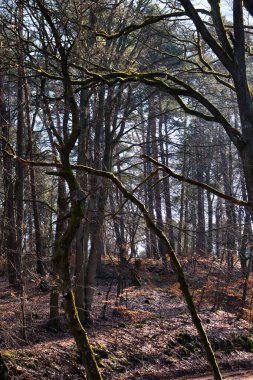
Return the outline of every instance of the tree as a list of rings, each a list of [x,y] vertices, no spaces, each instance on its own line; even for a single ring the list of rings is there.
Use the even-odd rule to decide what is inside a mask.
[[[182,44],[189,53],[196,52],[199,63],[193,58],[186,59],[181,55],[176,56],[179,61],[187,62],[188,69],[181,78],[179,78],[180,70],[175,64],[170,66],[163,65],[163,70],[152,70],[141,72],[137,70],[133,73],[121,70],[111,69],[100,78],[95,78],[96,73],[91,81],[98,83],[106,80],[110,83],[117,81],[123,82],[130,81],[138,81],[157,88],[175,98],[184,111],[190,114],[201,118],[207,122],[214,122],[222,125],[228,136],[236,147],[242,161],[248,197],[248,207],[252,213],[252,159],[252,133],[250,133],[252,126],[252,100],[250,87],[248,80],[246,67],[247,49],[244,31],[246,27],[243,20],[243,6],[242,1],[233,1],[233,27],[234,33],[232,42],[224,25],[219,1],[209,1],[210,10],[197,9],[190,0],[179,1],[184,10],[175,8],[162,15],[158,8],[158,14],[150,17],[142,23],[130,25],[112,34],[102,31],[94,31],[95,35],[104,37],[107,41],[130,34],[137,30],[141,30],[151,24],[156,24],[162,20],[169,22],[170,18],[177,17],[180,26],[180,17],[187,15],[191,21],[193,26],[192,33],[197,33],[197,38],[191,41],[182,36]],[[233,127],[233,120],[228,120],[215,104],[209,94],[202,91],[190,84],[193,68],[197,76],[205,76],[205,80],[212,79],[223,86],[223,95],[229,99],[231,90],[236,92],[238,109],[241,125],[241,132]],[[204,16],[209,15],[212,22],[211,27],[207,27]],[[216,64],[214,57],[218,58],[221,64]],[[173,55],[162,50],[161,54]],[[84,87],[87,79],[80,82]],[[232,79],[233,84],[229,83]]]

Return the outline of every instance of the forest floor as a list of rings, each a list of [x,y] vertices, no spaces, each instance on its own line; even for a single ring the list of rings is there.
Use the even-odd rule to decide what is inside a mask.
[[[116,278],[107,300],[106,295],[113,279],[113,269],[111,263],[104,264],[102,274],[98,277],[94,306],[94,326],[87,329],[105,380],[158,380],[181,379],[210,380],[212,376],[203,377],[210,372],[196,332],[182,297],[174,274],[164,275],[159,264],[151,261],[145,261],[142,265],[141,275],[143,286],[139,288],[129,286],[124,292],[120,306],[115,307]],[[27,278],[25,286],[26,295],[24,304],[25,318],[25,330],[22,326],[22,300],[8,284],[6,279],[3,275],[0,279],[0,341],[2,355],[8,366],[12,379],[64,379],[85,379],[85,373],[63,315],[60,332],[53,332],[47,326],[49,315],[49,301],[50,291],[41,291],[38,278]],[[223,265],[213,261],[196,260],[185,263],[187,278],[204,325],[216,353],[224,378],[234,380],[253,379],[253,338],[252,278],[249,278],[247,299],[242,309],[242,294],[246,283],[238,268],[229,272]],[[105,315],[102,319],[102,311],[106,306]]]

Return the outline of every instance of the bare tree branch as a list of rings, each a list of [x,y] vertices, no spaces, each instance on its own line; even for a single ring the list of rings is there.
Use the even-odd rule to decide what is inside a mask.
[[[171,170],[170,168],[147,155],[143,154],[141,157],[146,159],[151,162],[155,165],[160,167],[164,172],[176,179],[180,181],[188,183],[202,188],[221,198],[226,200],[237,205],[242,206],[248,208],[250,208],[250,203],[236,198],[232,196],[225,194],[210,186],[205,183],[192,179],[176,173]]]

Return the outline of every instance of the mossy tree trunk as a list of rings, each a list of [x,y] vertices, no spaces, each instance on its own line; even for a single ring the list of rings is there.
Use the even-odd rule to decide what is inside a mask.
[[[81,356],[82,361],[86,369],[87,380],[103,380],[99,369],[91,346],[89,340],[88,336],[85,330],[80,321],[77,308],[76,307],[74,294],[72,288],[69,292],[64,295],[64,300],[63,305],[67,315],[68,315],[70,328],[73,336],[75,340],[79,351]]]
[[[101,380],[102,378],[91,346],[86,332],[80,321],[75,303],[75,298],[71,283],[69,254],[71,244],[77,232],[83,217],[82,205],[82,192],[78,183],[67,161],[63,151],[62,156],[62,160],[64,163],[58,174],[64,177],[68,185],[70,192],[71,205],[70,214],[70,218],[68,226],[62,236],[60,236],[56,243],[54,255],[54,267],[58,276],[60,288],[63,294],[64,300],[63,304],[66,314],[70,329],[74,338],[82,359],[83,363],[85,367],[88,380]]]
[[[85,198],[84,194],[70,164],[70,156],[75,146],[81,130],[80,118],[79,111],[70,79],[68,62],[69,52],[68,47],[64,46],[60,33],[51,16],[51,13],[40,0],[35,1],[51,31],[58,49],[62,75],[64,107],[64,111],[62,137],[56,130],[55,137],[58,140],[57,149],[59,153],[61,162],[61,168],[57,171],[49,173],[60,177],[64,179],[68,185],[70,197],[70,213],[66,230],[60,235],[55,243],[55,250],[53,258],[53,262],[56,278],[58,278],[58,284],[63,295],[64,299],[63,305],[70,328],[83,361],[86,371],[87,380],[103,380],[86,332],[80,321],[75,303],[74,293],[72,288],[70,272],[70,248],[78,230],[84,215],[83,210],[83,202]],[[71,128],[68,124],[69,115],[71,115]]]
[[[87,334],[80,321],[76,307],[74,295],[72,288],[70,273],[70,248],[73,241],[79,228],[84,215],[82,206],[84,195],[77,179],[74,174],[70,164],[70,154],[79,135],[80,127],[78,109],[68,77],[67,73],[65,73],[65,100],[71,110],[72,118],[72,132],[67,141],[65,138],[65,144],[58,148],[61,157],[62,167],[60,171],[54,174],[64,178],[68,185],[70,196],[70,216],[68,225],[65,231],[56,242],[54,257],[54,267],[59,278],[59,285],[64,297],[64,308],[69,324],[69,326],[81,355],[86,371],[88,380],[97,380],[102,379],[92,348],[89,342]]]

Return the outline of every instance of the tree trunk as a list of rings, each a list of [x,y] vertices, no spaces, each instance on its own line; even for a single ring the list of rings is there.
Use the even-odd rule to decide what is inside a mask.
[[[179,219],[178,232],[178,237],[177,252],[179,256],[182,254],[182,248],[184,247],[183,240],[183,224],[185,223],[187,214],[186,205],[187,200],[186,199],[185,195],[186,191],[186,185],[183,181],[181,184],[180,201]],[[183,150],[183,154],[182,171],[182,175],[185,176],[186,174],[187,156],[186,158],[187,148],[187,142],[186,129],[186,125],[184,131]],[[185,214],[185,219],[184,217]]]
[[[51,288],[50,301],[50,313],[49,326],[54,330],[58,330],[60,321],[59,316],[59,292],[57,280],[58,267],[54,264],[54,257],[56,253],[58,241],[60,240],[63,235],[66,226],[66,222],[64,221],[67,211],[67,204],[66,195],[65,184],[63,179],[59,177],[58,182],[57,210],[57,216],[55,238],[53,252],[53,260],[52,258],[53,268],[54,280]]]
[[[216,224],[215,222],[216,235],[215,239],[216,249],[216,254],[217,258],[220,258],[221,256],[221,252],[222,234],[221,228],[222,226],[221,222],[222,220],[222,203],[220,199],[218,198],[216,203],[215,216]]]
[[[88,227],[86,222],[82,221],[78,230],[76,238],[76,249],[75,272],[75,297],[76,305],[78,312],[80,320],[82,324],[86,322],[85,317],[85,274],[87,266],[88,256],[88,238],[89,234],[87,232]]]
[[[107,186],[106,182],[101,179],[102,181],[96,182],[99,183],[99,190],[94,201],[96,202],[94,205],[93,212],[89,214],[92,216],[91,228],[91,245],[90,250],[85,276],[85,286],[84,290],[85,294],[84,298],[85,300],[85,323],[89,325],[93,323],[93,320],[91,310],[93,299],[96,274],[99,257],[100,242],[102,238],[102,231],[104,220],[104,211],[106,203],[107,197]]]
[[[6,105],[4,101],[3,75],[0,71],[0,126],[3,136],[6,141],[2,141],[3,161],[3,169],[4,199],[4,219],[5,217],[3,238],[4,246],[7,252],[8,279],[10,284],[11,284],[17,287],[20,281],[19,270],[19,262],[17,254],[17,238],[15,224],[14,201],[14,189],[12,176],[13,170],[12,160],[5,151],[8,151],[8,146],[7,142],[9,141],[10,132],[11,124],[10,126],[9,114],[6,109]]]
[[[206,256],[206,249],[205,218],[204,195],[204,190],[199,186],[196,191],[197,191],[197,202],[196,209],[197,207],[196,218],[197,216],[196,225],[196,254],[200,256]],[[203,182],[204,178],[204,159],[205,159],[202,148],[197,146],[196,149],[195,164],[196,178],[198,182]],[[195,144],[202,144],[205,140],[205,136],[199,134],[203,131],[201,125],[194,133],[194,137]]]
[[[233,260],[233,256],[236,251],[236,228],[235,207],[232,203],[226,201],[225,205],[227,224],[227,257],[228,269],[232,269],[234,264]],[[233,195],[232,190],[232,184],[231,165],[230,161],[232,160],[231,151],[231,143],[230,148],[229,157],[226,157],[223,149],[220,150],[222,165],[221,171],[222,173],[224,185],[224,192],[229,195]]]
[[[83,362],[86,369],[87,380],[103,380],[98,366],[87,334],[81,323],[79,318],[79,314],[76,307],[74,294],[73,290],[69,290],[64,296],[63,305],[67,315],[69,316],[69,323],[72,334],[76,342],[79,351],[81,355],[82,362]]]
[[[207,244],[207,251],[209,255],[213,254],[213,198],[210,192],[207,192],[206,197],[207,195],[207,221],[208,225]],[[211,167],[209,166],[206,172],[206,182],[209,186],[210,184],[210,173]]]
[[[157,105],[155,96],[151,96],[149,99],[149,124],[148,128],[150,129],[151,149],[151,154],[154,159],[158,161],[158,145],[157,141],[158,139],[157,135],[156,114]],[[164,225],[163,221],[162,212],[161,187],[159,175],[159,172],[156,172],[152,179],[152,188],[149,190],[153,192],[154,202],[154,208],[156,216],[157,223],[160,228],[164,230]],[[157,243],[159,256],[162,258],[162,264],[164,272],[168,272],[168,268],[167,255],[165,247],[162,241],[159,240]]]
[[[23,199],[24,189],[24,168],[22,164],[18,161],[16,161],[15,168],[15,172],[16,178],[14,191],[16,203],[16,217],[17,239],[17,257],[16,261],[17,269],[16,269],[19,280],[21,283],[21,268],[23,237],[23,233],[24,203]],[[19,63],[18,67],[17,100],[17,123],[16,146],[16,152],[19,157],[23,157],[24,151],[24,142],[25,124],[24,111],[25,107],[24,88],[24,75],[23,58],[22,43],[21,38],[18,38],[19,48],[18,55]],[[22,37],[23,8],[22,2],[19,2],[18,7],[18,14],[17,27],[20,37]]]
[[[167,120],[163,116],[163,112],[161,104],[161,100],[160,98],[159,107],[159,114],[160,112],[159,121],[159,150],[161,157],[161,161],[164,165],[168,165],[169,155],[169,151],[170,147],[168,139],[169,139]],[[175,248],[175,239],[173,227],[172,210],[171,202],[170,179],[165,177],[163,181],[164,199],[166,215],[166,218],[168,233],[172,247]],[[163,125],[165,130],[165,135],[163,138]],[[164,141],[165,138],[165,143]]]
[[[75,269],[75,300],[81,323],[85,323],[85,275],[88,262],[88,243],[90,232],[90,222],[88,214],[87,201],[83,204],[87,217],[81,223],[76,236],[76,246]],[[82,89],[80,97],[80,123],[82,127],[78,140],[78,164],[87,164],[88,158],[88,145],[89,141],[88,130],[89,104],[89,94],[86,89]],[[87,176],[82,173],[77,173],[77,177],[81,186],[84,190],[88,191],[88,185]]]
[[[32,164],[29,168],[30,176],[30,181],[32,201],[33,214],[35,234],[36,255],[37,261],[37,273],[42,276],[46,274],[46,270],[45,265],[43,261],[43,251],[42,238],[41,227],[39,217],[39,212],[37,200],[36,185],[36,179],[35,170]],[[33,153],[32,128],[30,116],[31,111],[30,108],[30,102],[28,88],[28,84],[26,80],[24,80],[24,90],[26,109],[26,116],[28,137],[28,141],[27,152],[31,161],[34,160]]]

